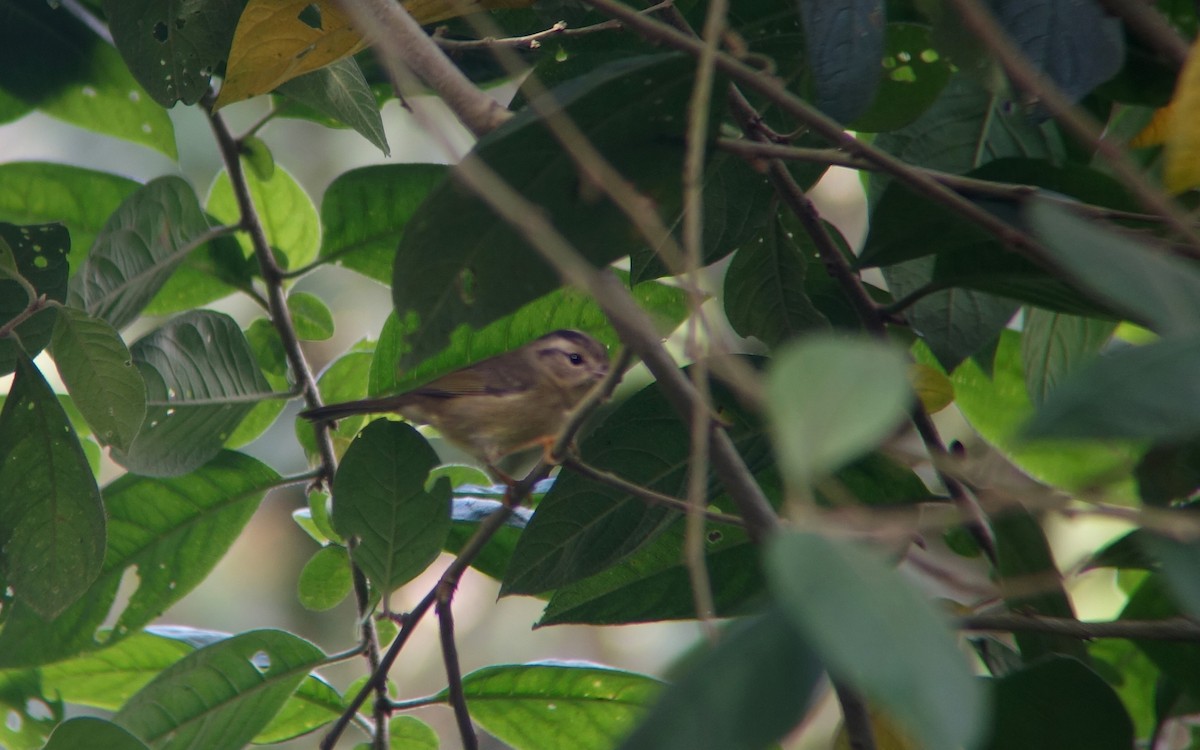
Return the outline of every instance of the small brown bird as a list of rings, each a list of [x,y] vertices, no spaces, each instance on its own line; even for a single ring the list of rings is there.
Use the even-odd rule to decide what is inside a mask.
[[[331,420],[364,413],[396,412],[410,422],[431,425],[447,439],[486,463],[502,479],[505,475],[495,467],[499,458],[539,444],[547,448],[564,426],[569,413],[608,372],[609,364],[606,348],[590,336],[575,330],[557,330],[511,351],[481,361],[442,376],[418,388],[393,396],[327,405],[300,413],[309,420]]]

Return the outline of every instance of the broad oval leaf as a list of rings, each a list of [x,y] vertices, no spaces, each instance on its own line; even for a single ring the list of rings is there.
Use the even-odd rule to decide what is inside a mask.
[[[7,259],[5,263],[7,270],[0,270],[0,327],[25,311],[33,301],[19,278],[31,285],[35,291],[56,302],[63,302],[67,299],[68,257],[70,241],[66,228],[61,224],[21,226],[0,222],[0,247]],[[0,374],[12,373],[22,352],[34,356],[50,342],[57,315],[56,309],[47,307],[37,312],[15,328],[21,343],[20,349],[13,337],[0,337]]]
[[[134,365],[131,354],[115,330],[104,321],[71,307],[63,307],[59,311],[52,341],[52,351],[56,366],[76,406],[87,420],[95,436],[103,443],[124,450],[128,448],[141,426],[146,413],[146,387],[141,375]]]
[[[309,196],[290,173],[277,165],[269,179],[264,179],[251,170],[244,171],[255,210],[261,222],[268,242],[285,268],[296,270],[315,259],[320,242],[321,229],[316,210]],[[222,171],[212,185],[206,203],[208,211],[219,220],[231,225],[239,224],[241,213],[227,172]],[[253,248],[248,237],[243,234],[237,236],[247,256],[253,256]]]
[[[296,636],[278,630],[259,630],[240,634],[199,649],[172,665],[127,701],[113,720],[156,748],[238,748],[248,742],[268,723],[311,670],[319,665],[325,655],[316,646]]]
[[[321,548],[307,561],[301,571],[298,582],[298,599],[305,608],[316,611],[323,611],[333,608],[351,592],[352,582],[349,558],[345,548],[337,545],[330,545]]]
[[[248,522],[267,491],[279,484],[279,476],[263,463],[242,454],[225,451],[194,473],[170,479],[156,479],[127,474],[105,487],[102,495],[108,514],[108,546],[102,571],[83,597],[50,623],[19,602],[9,613],[4,630],[0,632],[0,667],[36,666],[112,644],[140,629],[197,586],[220,560]],[[138,572],[136,589],[131,592],[111,631],[99,640],[96,631],[109,615],[119,586],[128,569],[135,567]]]
[[[395,259],[392,291],[398,319],[417,323],[401,364],[407,367],[446,347],[454,330],[463,324],[478,329],[561,285],[559,274],[532,249],[522,234],[497,217],[484,201],[465,190],[455,179],[439,183],[405,230]],[[683,132],[695,69],[691,60],[674,54],[625,59],[606,65],[547,94],[544,104],[575,120],[598,149],[665,216],[676,215],[680,201],[679,171],[683,154]],[[601,266],[628,254],[644,242],[619,209],[594,186],[582,180],[573,159],[531,109],[526,109],[478,142],[474,154],[524,196],[537,204],[590,263]]]
[[[795,626],[834,677],[848,682],[897,719],[926,749],[951,750],[972,745],[985,726],[984,694],[947,624],[923,596],[880,559],[857,546],[808,533],[791,533],[775,538],[765,553],[769,584],[787,620]]]
[[[776,607],[759,616],[734,622],[723,634],[717,644],[692,660],[674,685],[667,688],[639,727],[620,746],[620,750],[759,750],[780,739],[800,721],[816,699],[824,670],[814,653]]]
[[[629,733],[661,690],[662,684],[651,677],[585,663],[552,662],[486,667],[463,677],[463,689],[472,718],[490,733],[517,750],[609,750],[616,742]]]
[[[359,537],[359,543],[354,547],[353,558],[376,587],[385,594],[406,583],[427,568],[440,553],[450,529],[450,482],[442,476],[427,490],[426,479],[438,462],[436,453],[412,426],[380,418],[368,425],[348,448],[336,474],[333,486],[333,521],[335,530],[344,538]]]
[[[91,468],[67,417],[50,387],[27,356],[18,358],[16,374],[0,415],[0,542],[0,551],[7,582],[17,599],[48,620],[56,617],[82,596],[100,572],[105,553],[106,526],[105,511]]]
[[[96,241],[76,279],[83,306],[91,316],[105,319],[116,329],[122,329],[136,318],[188,254],[197,249],[196,239],[210,228],[191,186],[180,177],[168,176],[151,181],[125,200],[109,219]]]
[[[1039,406],[1053,390],[1071,374],[1093,358],[1110,338],[1117,324],[1113,321],[1061,314],[1037,308],[1026,310],[1021,340],[1021,353],[1027,389],[1034,404]]]
[[[148,750],[148,746],[119,725],[96,717],[83,716],[70,719],[56,727],[45,745],[43,750],[76,750],[83,747],[96,748],[102,750]]]
[[[857,456],[868,452],[897,427],[907,414],[914,396],[907,375],[908,363],[902,352],[876,341],[814,336],[780,350],[769,369],[766,384],[770,421],[781,468],[786,479],[801,492]]]
[[[134,343],[130,348],[134,361],[146,382],[147,414],[141,430],[127,451],[113,450],[113,458],[134,472],[151,476],[176,476],[197,469],[217,454],[245,415],[261,400],[275,395],[262,374],[242,332],[233,319],[224,314],[203,310],[181,315]]]
[[[303,292],[294,292],[288,295],[287,303],[297,335],[301,340],[317,341],[329,339],[334,334],[334,322],[332,314],[329,309],[321,299],[315,295]]]

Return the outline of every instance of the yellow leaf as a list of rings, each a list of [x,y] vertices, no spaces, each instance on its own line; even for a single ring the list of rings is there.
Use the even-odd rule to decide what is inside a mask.
[[[1170,120],[1164,151],[1164,186],[1172,193],[1178,193],[1200,185],[1200,128],[1195,127],[1200,118],[1200,39],[1196,40],[1190,51],[1188,60],[1179,76],[1171,105],[1174,112]]]
[[[917,363],[909,366],[909,380],[917,396],[928,413],[933,414],[943,409],[953,401],[954,397],[953,384],[947,376],[931,366]]]
[[[1151,120],[1129,143],[1130,148],[1143,148],[1162,144],[1166,141],[1171,118],[1175,107],[1169,104],[1156,110]]]
[[[272,91],[288,80],[313,71],[363,49],[365,45],[360,34],[353,30],[336,5],[328,0],[250,0],[239,19],[227,64],[226,76],[216,103],[217,108]]]
[[[249,0],[238,22],[226,68],[226,76],[216,103],[218,109],[232,103],[270,92],[289,80],[313,71],[361,51],[367,45],[361,35],[352,28],[333,0]],[[426,25],[450,18],[489,9],[528,7],[534,0],[410,0],[403,4],[420,24]]]

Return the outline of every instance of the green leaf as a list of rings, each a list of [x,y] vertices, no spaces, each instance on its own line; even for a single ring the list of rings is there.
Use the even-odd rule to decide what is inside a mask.
[[[392,750],[438,750],[439,744],[437,735],[431,727],[415,717],[403,715],[393,716],[389,724],[389,732]]]
[[[1155,690],[1160,674],[1154,663],[1131,642],[1126,640],[1107,639],[1094,641],[1089,644],[1089,654],[1097,672],[1106,677],[1111,687],[1116,691],[1135,726],[1135,736],[1140,739],[1149,738],[1155,724]]]
[[[504,525],[492,536],[470,565],[480,572],[497,580],[502,579],[511,559],[522,531],[526,526],[531,513],[528,509],[518,508]],[[452,504],[452,525],[443,549],[457,555],[485,518],[500,509],[501,502],[469,497],[454,497]],[[430,473],[431,480],[437,475],[443,466]],[[491,479],[484,475],[484,483],[490,483]],[[473,467],[464,467],[482,473]]]
[[[52,619],[79,599],[99,574],[104,557],[106,527],[104,506],[90,467],[58,399],[28,357],[19,358],[16,374],[0,415],[0,515],[0,562],[16,598],[46,619]]]
[[[1039,406],[1053,390],[1071,374],[1093,358],[1110,338],[1116,327],[1116,322],[1061,314],[1035,308],[1027,311],[1021,341],[1021,351],[1027,389],[1034,404]]]
[[[71,14],[43,3],[9,3],[4,10],[4,21],[0,25],[0,89],[26,104],[71,124],[153,148],[176,160],[178,156],[172,123],[166,112],[151,100],[133,78],[116,51]]]
[[[208,91],[211,76],[225,62],[244,3],[239,0],[214,0],[201,6],[181,5],[153,0],[104,0],[103,5],[115,43],[131,72],[159,105],[170,109],[178,100],[190,105],[196,103]]]
[[[432,188],[445,178],[448,167],[440,164],[394,164],[364,167],[340,174],[328,187],[321,201],[321,221],[323,233],[319,256],[322,260],[335,262],[385,284],[391,283],[396,250],[406,226]]]
[[[733,328],[742,336],[754,336],[770,346],[776,346],[807,331],[829,328],[829,320],[813,306],[804,285],[809,259],[817,256],[809,233],[802,228],[791,214],[777,214],[770,221],[763,235],[738,249],[726,272],[723,295],[725,311]],[[840,238],[840,234],[830,226],[831,235]]]
[[[0,239],[9,250],[18,274],[40,294],[45,294],[50,301],[65,302],[67,294],[69,236],[62,224],[23,226],[0,223]],[[19,336],[21,349],[32,358],[50,342],[57,314],[55,309],[47,308],[38,312],[18,326],[15,332]],[[26,289],[10,273],[0,273],[0,325],[4,325],[26,310],[31,301]],[[13,372],[21,353],[15,338],[0,338],[0,375]]]
[[[275,158],[268,144],[257,136],[249,136],[242,139],[241,143],[240,154],[246,165],[259,180],[268,181],[273,177],[276,165]]]
[[[70,719],[57,727],[49,739],[44,750],[74,750],[85,747],[95,750],[148,750],[147,746],[119,725],[99,718],[84,716]]]
[[[399,320],[420,324],[408,338],[412,348],[403,355],[405,367],[447,347],[452,332],[462,324],[478,329],[561,285],[560,277],[529,245],[522,234],[497,217],[483,201],[463,189],[455,180],[445,180],[434,189],[404,233],[395,260],[392,292]],[[679,171],[683,152],[682,136],[694,72],[691,60],[673,54],[621,60],[574,80],[551,93],[553,105],[582,126],[583,134],[666,216],[676,215],[680,199]],[[536,204],[588,261],[600,267],[627,254],[643,242],[614,204],[603,198],[596,187],[581,181],[576,164],[531,110],[525,110],[478,142],[473,153],[524,196]]]
[[[1075,659],[1059,657],[1041,661],[991,682],[993,697],[992,728],[989,741],[982,746],[990,750],[1055,750],[1066,747],[1085,747],[1096,750],[1127,750],[1134,745],[1133,724],[1119,698],[1100,676]]]
[[[1193,700],[1200,695],[1200,648],[1195,643],[1139,640],[1133,642],[1153,663],[1158,669],[1159,677],[1173,682]],[[1118,620],[1156,620],[1180,616],[1180,607],[1176,604],[1167,580],[1162,574],[1150,573],[1131,594],[1125,607],[1120,614]]]
[[[321,228],[315,207],[308,195],[287,170],[277,166],[269,180],[264,180],[252,170],[243,170],[249,188],[253,204],[261,222],[268,242],[286,269],[298,269],[316,258],[321,239]],[[227,172],[222,171],[217,177],[210,190],[206,203],[207,210],[222,223],[233,225],[239,224],[241,213]],[[243,233],[237,236],[247,257],[254,255],[250,238]]]
[[[823,669],[810,649],[776,608],[761,616],[733,622],[717,643],[689,663],[675,684],[667,688],[641,724],[620,746],[621,750],[759,750],[780,739],[799,722],[816,699]]]
[[[778,351],[768,372],[766,386],[773,435],[784,477],[798,488],[807,488],[857,456],[867,453],[895,429],[907,414],[913,398],[907,375],[907,360],[901,352],[885,344],[870,340],[812,336]]]
[[[1064,277],[1081,291],[1129,319],[1163,334],[1182,331],[1194,331],[1200,324],[1200,272],[1187,262],[1170,256],[1149,242],[1139,242],[1100,223],[1083,219],[1052,201],[1034,200],[1028,203],[1024,215],[1038,240],[1050,251],[1051,259]]]
[[[441,551],[450,527],[450,484],[444,477],[426,491],[425,484],[429,472],[438,462],[437,456],[425,440],[408,424],[386,420],[375,420],[364,429],[346,451],[334,480],[333,526],[343,538],[359,537],[360,542],[354,549],[353,558],[380,591],[387,594],[425,570]]]
[[[406,349],[405,339],[414,329],[410,326],[400,324],[394,313],[389,315],[381,332],[370,374],[369,392],[373,395],[384,395],[403,391],[482,359],[514,349],[552,330],[574,329],[586,332],[611,349],[620,344],[619,340],[601,309],[589,295],[570,287],[564,287],[530,302],[514,313],[497,320],[477,331],[461,328],[452,333],[450,347],[403,371],[398,365]],[[663,336],[675,329],[687,315],[686,293],[679,288],[651,281],[636,285],[632,290],[633,297],[653,318]]]
[[[463,688],[472,718],[486,730],[516,750],[607,750],[632,729],[661,688],[661,683],[651,677],[582,663],[536,663],[487,667],[463,676]],[[446,700],[444,690],[438,697]]]
[[[93,316],[105,319],[118,330],[132,322],[155,295],[187,255],[196,249],[195,240],[210,227],[190,186],[179,177],[168,176],[153,180],[125,200],[109,219],[76,278],[84,309]]]
[[[64,307],[59,311],[52,341],[52,352],[60,375],[77,407],[87,420],[93,432],[102,442],[122,450],[127,450],[139,430],[146,412],[146,388],[142,377],[134,365],[130,352],[115,330],[105,322],[74,308]]]
[[[115,175],[62,164],[30,162],[0,164],[0,220],[20,224],[64,223],[68,229],[73,250],[69,256],[69,268],[76,272],[82,266],[96,237],[123,201],[140,187],[136,181]]]
[[[888,23],[885,30],[884,53],[882,57],[883,71],[878,90],[869,109],[850,124],[849,129],[859,132],[881,132],[895,130],[912,122],[932,104],[949,81],[954,69],[949,59],[935,48],[928,26],[911,23]]]
[[[297,335],[301,340],[316,341],[326,340],[333,336],[334,330],[334,322],[332,314],[323,301],[315,295],[303,292],[294,292],[288,295],[287,303]]]
[[[798,629],[833,676],[862,691],[869,700],[896,718],[921,746],[933,750],[951,750],[972,744],[985,728],[984,695],[946,622],[922,595],[881,559],[857,546],[808,533],[790,533],[776,537],[766,550],[766,567],[771,588],[787,619]]]
[[[305,608],[316,611],[323,611],[335,607],[351,592],[352,582],[349,558],[345,548],[334,544],[320,549],[310,558],[301,571],[298,583],[298,599]]]
[[[258,733],[252,741],[255,745],[277,743],[297,737],[312,731],[336,719],[345,709],[345,702],[335,689],[314,673],[310,673],[267,726]]]
[[[252,281],[257,271],[257,263],[247,257],[237,239],[230,234],[215,238],[187,255],[142,311],[144,315],[167,315],[198,308],[225,297],[239,290],[248,292],[253,289]]]
[[[334,403],[364,398],[367,394],[367,380],[372,363],[373,355],[367,342],[359,342],[354,350],[338,358],[327,367],[318,380],[318,385],[324,403]],[[356,436],[367,420],[366,414],[340,420],[331,432],[336,452],[342,453]],[[308,456],[313,457],[317,456],[312,424],[306,420],[296,420],[296,435]]]
[[[1150,555],[1161,563],[1162,573],[1168,584],[1174,599],[1185,614],[1194,617],[1200,612],[1200,581],[1197,577],[1197,565],[1200,561],[1200,548],[1193,542],[1183,541],[1152,533],[1142,533],[1138,539],[1139,545]]]
[[[155,747],[171,748],[237,748],[248,742],[269,722],[311,669],[319,664],[325,654],[311,643],[283,631],[257,630],[234,636],[195,651],[167,669],[129,700],[114,718],[116,722]]]
[[[1068,437],[1100,439],[1109,438],[1147,438],[1156,440],[1181,441],[1200,435],[1200,408],[1195,399],[1200,396],[1200,388],[1194,376],[1200,361],[1200,335],[1167,338],[1147,345],[1122,349],[1095,360],[1065,382],[1045,401],[1023,431],[1026,438]]]
[[[141,430],[128,451],[112,450],[113,459],[135,472],[152,476],[177,476],[195,470],[217,454],[243,418],[253,409],[257,402],[273,395],[236,321],[221,313],[202,310],[178,316],[133,344],[130,348],[134,361],[145,380],[147,392],[147,414]]]
[[[501,594],[534,594],[554,589],[600,572],[623,560],[666,529],[678,514],[675,510],[647,505],[643,500],[605,484],[600,484],[565,470],[539,505],[518,543],[502,583]],[[679,498],[685,494],[690,453],[690,436],[656,383],[629,398],[584,440],[580,450],[583,462],[658,492]],[[771,463],[770,449],[757,415],[747,411],[727,389],[714,382],[711,394],[713,407],[727,421],[729,434],[751,471],[759,471]],[[715,494],[715,482],[710,476],[709,495]]]
[[[115,643],[144,626],[197,586],[220,560],[248,522],[267,491],[281,480],[273,470],[256,460],[237,453],[223,452],[195,473],[171,479],[155,479],[126,474],[105,488],[103,494],[108,516],[108,546],[101,573],[83,597],[50,623],[19,602],[10,612],[4,630],[0,632],[0,667],[44,664]],[[111,633],[98,642],[95,631],[109,616],[119,586],[128,569],[135,567],[138,573],[136,588],[130,593]]]
[[[48,693],[57,693],[64,702],[115,711],[131,696],[162,671],[193,651],[195,646],[185,641],[147,632],[136,632],[125,639],[104,649],[68,660],[46,665],[40,669],[44,688]]]
[[[806,43],[804,49],[811,71],[811,78],[815,91],[814,104],[830,117],[844,123],[854,120],[868,109],[875,96],[881,75],[880,62],[884,55],[885,7],[882,0],[843,0],[835,3],[798,3],[799,14],[803,22]]]
[[[380,113],[379,105],[357,62],[351,56],[309,73],[292,79],[279,86],[276,91],[354,129],[383,152],[383,156],[391,156]]]
[[[38,671],[31,669],[0,671],[0,708],[6,712],[6,721],[0,724],[0,743],[8,750],[40,750],[45,747],[46,738],[63,718],[64,710],[62,699],[48,697],[51,693],[43,687]]]

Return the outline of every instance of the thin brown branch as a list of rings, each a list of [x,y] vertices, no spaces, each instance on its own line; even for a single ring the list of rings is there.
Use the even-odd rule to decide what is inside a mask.
[[[835,680],[833,686],[842,711],[846,732],[851,750],[875,750],[876,744],[870,716],[865,702],[860,695],[841,681]]]
[[[1163,217],[1175,232],[1188,240],[1191,257],[1200,258],[1200,237],[1187,214],[1160,190],[1148,182],[1140,168],[1118,144],[1104,138],[1103,127],[1078,107],[1024,55],[1003,29],[988,8],[976,0],[949,0],[968,28],[998,60],[1015,87],[1029,95],[1040,105],[1068,132],[1103,158],[1123,184],[1146,210]]]
[[[448,39],[444,35],[445,27],[439,27],[432,36],[436,44],[443,49],[452,52],[479,49],[491,49],[502,47],[513,49],[538,49],[544,40],[559,37],[564,38],[584,36],[600,32],[620,30],[624,27],[619,21],[610,20],[582,27],[571,27],[564,21],[558,21],[549,28],[523,36],[511,37],[489,37],[467,40]],[[652,14],[673,5],[674,0],[666,0],[639,11],[644,14]]]
[[[16,337],[15,329],[32,317],[53,304],[44,293],[35,296],[22,311],[0,326],[0,340],[11,336]]]
[[[436,611],[439,623],[439,633],[443,658],[448,684],[449,701],[452,706],[464,750],[477,750],[479,744],[466,701],[456,643],[455,639],[452,606],[453,589],[445,590],[439,589]]]
[[[639,499],[652,506],[667,507],[682,513],[689,513],[689,502],[685,500],[660,493],[625,479],[613,473],[596,468],[577,458],[571,457],[564,460],[564,468],[600,483],[608,485]],[[737,516],[711,511],[703,510],[699,513],[702,519],[741,527],[745,527],[743,520]]]
[[[958,618],[956,625],[958,629],[967,631],[1012,633],[1019,632],[1049,634],[1084,640],[1116,638],[1120,639],[1200,642],[1200,622],[1188,618],[1178,617],[1156,620],[1128,620],[1089,622],[1066,618],[1057,618],[1018,614],[982,614]]]

